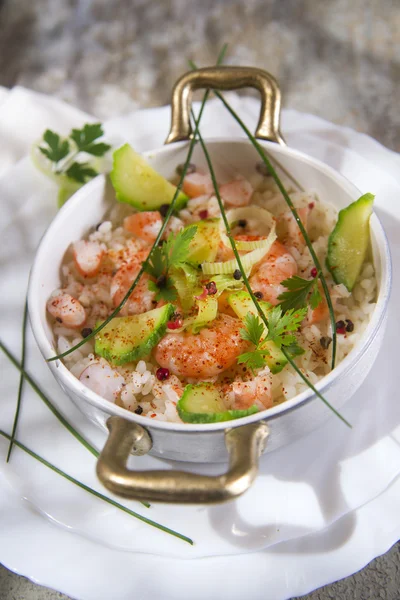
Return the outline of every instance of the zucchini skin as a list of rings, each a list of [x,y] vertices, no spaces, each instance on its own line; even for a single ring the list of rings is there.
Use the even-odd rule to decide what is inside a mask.
[[[108,344],[112,347],[112,341],[104,340],[104,333],[107,333],[107,326],[95,336],[95,353],[101,356],[114,365],[118,366],[138,360],[150,354],[151,350],[161,339],[165,333],[168,321],[174,312],[174,308],[172,304],[168,304],[161,308],[165,310],[155,328],[143,342],[130,350],[119,355],[115,353],[112,349],[105,346]],[[132,315],[132,319],[136,318],[138,319],[149,313],[144,313],[141,315]],[[121,317],[124,319],[130,318],[128,317]],[[111,326],[114,319],[110,323]]]

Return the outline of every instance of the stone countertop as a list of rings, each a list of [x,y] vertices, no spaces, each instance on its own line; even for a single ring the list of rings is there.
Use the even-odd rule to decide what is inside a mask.
[[[331,121],[367,133],[391,149],[400,151],[400,3],[396,0],[327,0],[321,3],[310,0],[156,0],[152,2],[144,0],[36,0],[0,0],[0,85],[11,87],[18,84],[61,98],[102,119],[137,108],[161,105],[169,102],[171,88],[178,76],[187,70],[187,58],[195,59],[200,66],[213,64],[223,43],[230,43],[226,63],[261,67],[276,75],[282,89],[284,106],[316,114]],[[347,599],[400,600],[400,544],[358,574],[302,597],[310,600]],[[68,599],[63,595],[36,585],[0,567],[0,600],[43,600]]]

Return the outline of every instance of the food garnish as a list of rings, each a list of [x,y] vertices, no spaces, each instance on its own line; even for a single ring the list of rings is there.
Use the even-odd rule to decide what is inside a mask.
[[[374,194],[366,193],[357,200],[339,212],[337,223],[334,228],[329,237],[328,244],[328,251],[326,263],[329,270],[335,282],[344,284],[349,291],[352,291],[360,272],[370,244],[369,223],[372,212],[374,198]]]
[[[260,156],[265,166],[278,187],[282,195],[290,209],[300,229],[319,275],[328,306],[332,330],[332,362],[331,360],[332,370],[335,366],[336,356],[336,342],[335,319],[333,306],[328,286],[319,260],[315,252],[307,232],[300,218],[294,205],[277,173],[264,150],[245,124],[230,105],[221,93],[214,89],[213,92],[221,101],[225,107],[241,127]],[[189,63],[194,70],[198,69],[191,60]]]
[[[268,330],[266,330],[265,324],[260,321],[258,316],[249,312],[246,316],[244,322],[246,328],[241,330],[241,337],[250,342],[255,346],[254,350],[241,354],[238,359],[238,363],[243,363],[253,370],[262,368],[267,364],[270,368],[272,373],[276,373],[280,371],[287,362],[286,358],[283,354],[283,359],[277,365],[276,352],[271,344],[274,344],[280,351],[283,345],[295,357],[305,352],[298,344],[296,336],[292,333],[298,330],[305,316],[307,309],[303,308],[296,311],[292,308],[283,314],[280,306],[271,307],[268,313]],[[268,362],[268,358],[274,360]]]
[[[148,285],[150,290],[156,292],[156,301],[163,300],[171,302],[177,299],[177,291],[181,289],[179,286],[182,282],[180,277],[182,274],[186,281],[190,281],[190,265],[188,260],[191,252],[190,244],[195,236],[197,230],[197,226],[193,225],[179,232],[175,236],[172,232],[163,245],[155,247],[151,253],[151,257],[144,270],[155,279],[155,282],[151,281]],[[175,285],[175,281],[178,281],[178,286]],[[181,295],[186,296],[186,291]]]
[[[288,279],[282,281],[281,285],[287,288],[288,292],[283,292],[278,298],[282,311],[285,312],[291,309],[297,309],[305,307],[309,304],[312,309],[316,309],[322,300],[322,298],[318,288],[318,278],[316,275],[314,279],[306,280],[296,275]]]
[[[209,153],[199,130],[197,134],[206,159],[214,187],[215,193],[229,240],[239,268],[241,271],[244,283],[257,309],[258,313],[267,329],[269,328],[269,323],[259,303],[252,290],[235,243],[230,227],[219,191],[215,174]],[[324,402],[326,406],[348,426],[351,427],[350,423],[329,403],[315,387],[294,361],[289,351],[282,345],[281,350],[290,364],[296,372],[312,391]],[[288,197],[289,202],[293,206],[291,201],[277,174],[268,160],[265,156],[262,149],[243,123],[243,126],[259,149],[262,157],[264,161],[274,174],[274,178],[279,184],[280,189],[283,190],[283,194]],[[326,282],[321,273],[320,276],[322,285],[326,287],[327,301],[331,308],[333,317],[334,318],[333,308]],[[319,262],[312,247],[311,242],[309,241],[314,261],[319,269]],[[301,229],[309,239],[302,224]],[[198,122],[192,113],[196,127]],[[333,331],[333,339],[336,339],[336,331]]]
[[[98,141],[104,134],[101,123],[84,124],[81,129],[73,129],[66,138],[51,130],[46,130],[41,141],[32,147],[32,158],[35,165],[45,174],[54,180],[59,185],[58,204],[60,206],[85,183],[99,174],[101,165],[98,159],[106,154],[111,147],[108,143]],[[85,158],[85,154],[98,160]]]

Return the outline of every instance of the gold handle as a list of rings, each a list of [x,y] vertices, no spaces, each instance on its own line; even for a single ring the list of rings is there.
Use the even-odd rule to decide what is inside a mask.
[[[258,68],[246,67],[221,66],[200,69],[186,73],[178,80],[173,89],[171,105],[172,106],[171,127],[166,143],[170,143],[189,139],[192,134],[190,122],[190,114],[192,95],[194,90],[205,88],[220,90],[230,90],[248,87],[256,88],[261,93],[261,107],[259,120],[255,134],[257,138],[286,145],[279,129],[281,101],[280,89],[274,77],[267,72]]]
[[[268,427],[263,421],[240,427],[225,430],[225,441],[229,456],[229,469],[227,473],[217,476],[209,476],[173,470],[133,471],[127,468],[126,464],[130,454],[146,454],[151,448],[152,442],[148,431],[136,423],[115,416],[108,419],[107,424],[110,434],[97,463],[97,475],[104,486],[113,493],[130,499],[176,503],[214,503],[227,501],[240,495],[248,489],[257,475],[259,456],[264,449],[268,433]]]

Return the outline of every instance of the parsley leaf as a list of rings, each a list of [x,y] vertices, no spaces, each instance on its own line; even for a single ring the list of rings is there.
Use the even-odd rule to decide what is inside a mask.
[[[244,322],[246,329],[241,329],[240,334],[243,339],[252,343],[256,346],[258,346],[265,329],[264,325],[259,318],[259,317],[249,312],[244,319]]]
[[[283,345],[290,345],[296,342],[296,338],[293,334],[289,334],[288,332],[297,331],[307,312],[307,308],[304,307],[295,311],[294,309],[290,309],[282,315],[282,310],[280,306],[276,306],[269,312],[268,319],[269,328],[266,340],[272,340],[279,348]]]
[[[51,161],[56,163],[58,162],[67,156],[70,150],[70,146],[68,140],[62,140],[59,135],[48,129],[47,129],[43,136],[43,141],[47,144],[47,148],[39,145],[39,151],[43,154]]]
[[[159,287],[155,282],[151,281],[148,282],[148,289],[151,291],[156,292],[155,300],[159,301],[163,300],[167,302],[174,302],[177,298],[177,293],[174,287],[173,282],[171,278],[167,278],[162,286]]]
[[[245,329],[240,330],[240,334],[243,339],[250,342],[255,346],[254,350],[241,354],[238,358],[238,364],[244,363],[252,370],[263,368],[266,364],[265,356],[271,355],[264,343],[272,341],[279,349],[284,345],[286,350],[293,358],[304,353],[304,351],[298,344],[297,339],[293,332],[297,331],[308,310],[305,307],[297,310],[291,309],[283,314],[280,306],[274,306],[268,313],[268,331],[257,315],[248,312],[244,320]]]
[[[71,166],[67,169],[66,174],[69,178],[74,180],[80,183],[85,183],[85,181],[94,177],[98,175],[98,172],[94,169],[87,163],[74,162]]]
[[[310,293],[309,303],[312,309],[316,308],[322,299],[321,295],[318,288],[318,276],[310,280],[304,279],[298,276],[294,276],[281,282],[281,284],[289,290],[287,292],[283,292],[277,299],[281,301],[280,306],[283,312],[285,312],[291,309],[295,310],[307,306],[307,300]]]
[[[102,156],[110,149],[110,145],[103,143],[99,143],[93,144],[93,142],[104,134],[101,123],[96,123],[94,124],[85,124],[82,129],[72,129],[70,137],[75,143],[79,151],[88,153],[97,156]]]
[[[171,301],[176,300],[177,296],[173,278],[169,277],[170,269],[182,268],[188,276],[186,266],[186,261],[189,254],[189,246],[197,230],[197,226],[192,226],[175,234],[170,234],[167,240],[161,247],[157,246],[153,250],[145,271],[157,281],[149,283],[149,290],[157,292],[156,300],[163,299],[167,301]]]
[[[253,371],[256,369],[261,369],[266,365],[266,361],[264,357],[265,355],[269,354],[268,351],[263,351],[258,349],[253,351],[244,353],[239,356],[237,360],[238,364],[244,364]]]
[[[167,261],[165,253],[162,248],[164,247],[156,246],[153,250],[150,258],[145,270],[148,274],[155,278],[156,280],[166,273],[167,269]]]
[[[165,248],[165,252],[167,257],[168,267],[172,266],[177,267],[182,263],[186,262],[189,252],[189,246],[197,231],[197,226],[193,225],[193,226],[183,229],[175,235],[171,233],[168,238],[166,244],[162,247]]]

